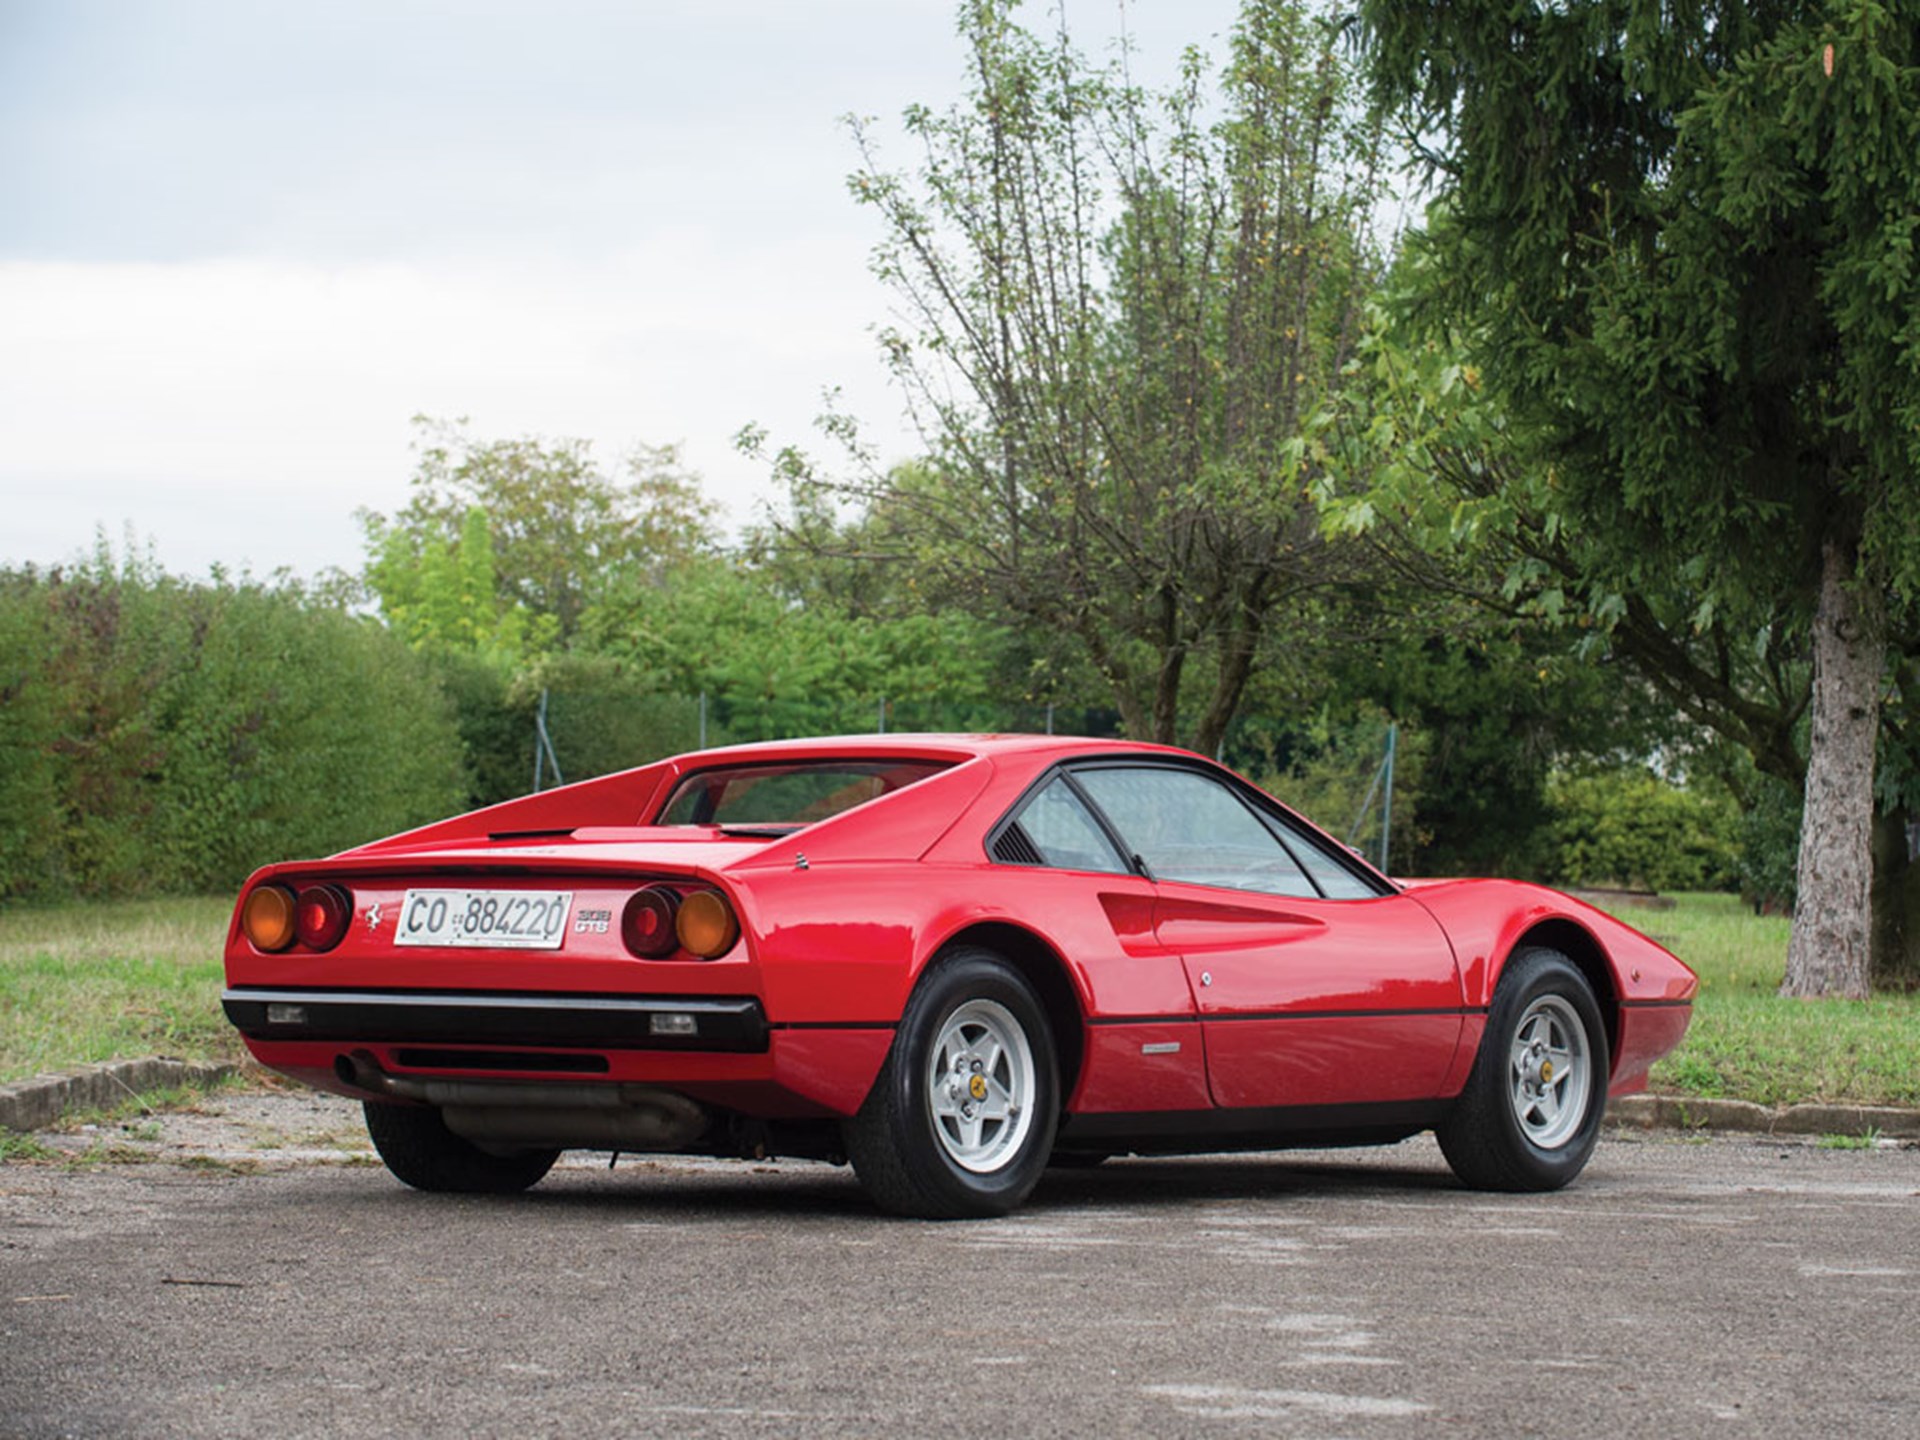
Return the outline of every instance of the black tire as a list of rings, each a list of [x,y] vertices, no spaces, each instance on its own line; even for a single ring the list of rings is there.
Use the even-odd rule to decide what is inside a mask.
[[[408,1186],[424,1191],[446,1193],[505,1194],[521,1192],[538,1183],[557,1160],[560,1150],[532,1150],[499,1155],[486,1151],[447,1129],[437,1108],[364,1100],[363,1105],[367,1127],[375,1147],[389,1171]]]
[[[932,1220],[1004,1215],[1023,1203],[1047,1166],[1059,1120],[1059,1085],[1055,1046],[1042,1004],[1029,982],[998,954],[980,947],[958,946],[935,958],[909,998],[887,1060],[860,1111],[843,1125],[847,1153],[864,1187],[881,1209]],[[988,1071],[973,1062],[997,1044],[1002,1061]],[[937,1089],[930,1072],[940,1062],[948,1084]]]
[[[1437,1129],[1440,1146],[1456,1176],[1469,1187],[1492,1191],[1532,1192],[1560,1189],[1578,1176],[1589,1159],[1602,1125],[1610,1070],[1607,1035],[1590,983],[1565,955],[1547,948],[1528,948],[1511,958],[1500,980],[1472,1071],[1452,1111]]]

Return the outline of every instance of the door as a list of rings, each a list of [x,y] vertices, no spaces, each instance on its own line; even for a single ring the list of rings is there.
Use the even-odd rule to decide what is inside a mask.
[[[1393,1103],[1433,1098],[1452,1063],[1464,1023],[1463,993],[1452,949],[1439,925],[1423,907],[1343,862],[1324,842],[1257,797],[1215,774],[1173,765],[1127,763],[1076,768],[1074,777],[1156,883],[1155,930],[1160,943],[1181,955],[1201,1018],[1209,1087],[1215,1105],[1230,1108]]]

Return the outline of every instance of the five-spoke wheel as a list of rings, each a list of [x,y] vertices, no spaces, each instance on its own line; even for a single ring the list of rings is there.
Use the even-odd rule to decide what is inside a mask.
[[[947,1019],[931,1052],[927,1082],[927,1097],[937,1140],[957,1166],[976,1174],[990,1174],[1017,1157],[1034,1121],[1033,1102],[1038,1083],[1032,1046],[1023,1027],[1003,1005],[988,999],[964,1002]]]
[[[1511,1097],[1514,1115],[1528,1141],[1543,1150],[1558,1150],[1576,1135],[1586,1114],[1593,1073],[1587,1051],[1587,1030],[1571,1003],[1559,994],[1548,994],[1535,1001],[1521,1018],[1515,1030],[1510,1061]]]

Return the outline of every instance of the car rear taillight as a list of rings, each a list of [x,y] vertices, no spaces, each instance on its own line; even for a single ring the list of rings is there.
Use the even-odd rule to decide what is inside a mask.
[[[679,947],[676,918],[680,901],[676,892],[664,885],[655,885],[637,892],[626,904],[621,921],[621,936],[628,950],[638,958],[659,959],[673,955]]]
[[[296,937],[303,946],[316,951],[325,951],[337,945],[346,933],[352,914],[351,900],[344,890],[332,885],[311,885],[301,890],[297,898],[294,921]]]
[[[258,887],[247,896],[242,909],[242,929],[251,944],[258,950],[271,953],[286,949],[294,942],[296,932],[295,921],[296,901],[292,892],[281,885],[267,884]]]
[[[717,958],[732,948],[739,936],[739,925],[730,905],[719,891],[711,889],[696,890],[682,898],[676,918],[676,933],[682,948],[703,959]]]

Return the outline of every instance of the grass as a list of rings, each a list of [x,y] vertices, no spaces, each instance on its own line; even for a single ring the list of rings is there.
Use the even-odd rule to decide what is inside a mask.
[[[1878,1129],[1871,1128],[1859,1135],[1829,1134],[1822,1136],[1818,1142],[1821,1148],[1845,1150],[1863,1150],[1877,1148],[1882,1141]]]
[[[1776,993],[1785,968],[1790,923],[1783,917],[1756,917],[1732,895],[1679,895],[1675,909],[1660,911],[1622,906],[1619,917],[1659,940],[1696,970],[1702,980],[1690,1029],[1679,1050],[1654,1067],[1651,1086],[1657,1092],[1749,1100],[1775,1106],[1810,1101],[1867,1105],[1920,1106],[1920,995],[1888,995],[1865,1001],[1805,1001],[1783,998]]]
[[[0,1082],[98,1060],[163,1054],[189,1060],[239,1062],[245,1051],[219,1009],[222,947],[231,901],[222,897],[71,905],[0,912]],[[1805,1101],[1920,1107],[1920,996],[1886,996],[1863,1002],[1788,1000],[1775,993],[1784,970],[1788,921],[1754,916],[1731,895],[1686,895],[1670,911],[1621,907],[1621,918],[1661,940],[1702,976],[1693,1022],[1683,1046],[1653,1069],[1653,1088],[1664,1093],[1753,1100],[1770,1106]]]
[[[222,897],[77,904],[0,912],[0,1082],[103,1060],[163,1055],[187,1060],[237,1062],[245,1055],[239,1039],[221,1012],[222,950],[232,899]]]

